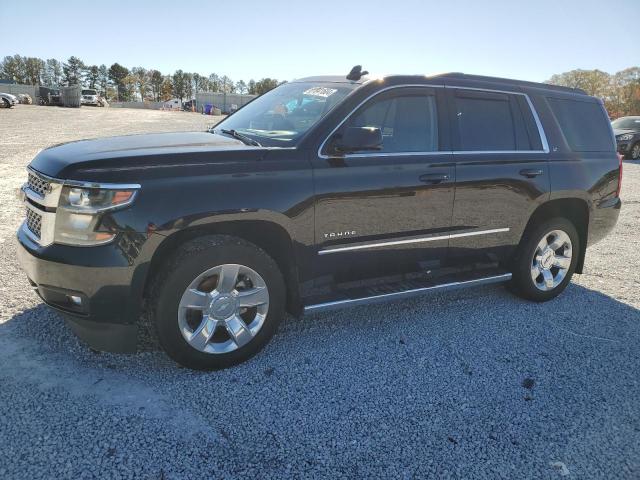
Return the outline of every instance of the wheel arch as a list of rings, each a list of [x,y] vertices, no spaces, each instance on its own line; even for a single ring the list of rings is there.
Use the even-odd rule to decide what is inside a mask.
[[[555,217],[561,217],[566,218],[573,223],[577,230],[580,238],[580,251],[578,261],[576,268],[576,273],[582,273],[585,259],[588,238],[589,218],[590,212],[588,203],[584,199],[578,198],[561,198],[547,201],[536,208],[536,209],[530,217],[523,233],[523,237],[530,228],[537,223],[543,220]]]
[[[183,244],[196,238],[208,235],[226,235],[238,237],[259,247],[272,257],[279,267],[283,275],[286,287],[287,297],[286,305],[288,311],[294,314],[299,314],[301,307],[297,264],[293,241],[288,231],[282,226],[272,221],[258,220],[234,220],[216,222],[205,225],[182,229],[166,237],[157,248],[152,257],[145,281],[143,292],[145,300],[149,298],[153,282],[161,268],[175,251]]]

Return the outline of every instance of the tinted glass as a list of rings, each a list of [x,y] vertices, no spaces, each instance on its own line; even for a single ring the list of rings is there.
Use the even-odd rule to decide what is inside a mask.
[[[401,95],[372,100],[366,105],[349,121],[347,126],[366,127],[376,127],[381,129],[383,136],[383,147],[382,152],[392,153],[411,152],[429,152],[438,150],[438,134],[436,101],[433,95]]]
[[[575,151],[611,151],[615,148],[608,120],[602,106],[598,103],[554,98],[548,98],[549,103],[571,149]]]
[[[508,95],[496,95],[471,92],[468,94],[463,92],[456,97],[456,113],[460,139],[460,150],[467,151],[486,151],[517,150],[516,131]]]

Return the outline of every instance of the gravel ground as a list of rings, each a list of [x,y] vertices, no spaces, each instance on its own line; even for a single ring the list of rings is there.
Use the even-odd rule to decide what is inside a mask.
[[[528,303],[510,295],[502,287],[490,287],[286,320],[270,345],[252,361],[226,371],[205,374],[179,368],[160,352],[152,351],[126,356],[95,354],[80,344],[57,315],[41,305],[16,262],[13,235],[23,214],[14,192],[25,179],[24,167],[40,148],[62,141],[133,132],[202,129],[211,119],[196,114],[112,109],[64,109],[20,105],[12,110],[0,110],[0,407],[0,478],[301,478],[305,477],[482,478],[640,478],[640,285],[638,221],[640,217],[640,163],[626,162],[623,191],[625,203],[617,228],[607,240],[588,250],[586,274],[577,277],[560,299],[544,304]]]

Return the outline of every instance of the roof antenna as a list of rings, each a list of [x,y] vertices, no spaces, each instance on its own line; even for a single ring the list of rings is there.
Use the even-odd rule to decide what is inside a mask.
[[[362,67],[361,65],[357,65],[352,68],[350,72],[347,76],[346,78],[349,80],[353,81],[357,81],[361,79],[361,78],[369,73],[368,71],[362,71]]]

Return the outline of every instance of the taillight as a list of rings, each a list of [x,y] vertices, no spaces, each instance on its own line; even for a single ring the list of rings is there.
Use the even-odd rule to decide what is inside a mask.
[[[623,160],[624,156],[619,153],[617,153],[618,158],[619,162],[619,173],[618,184],[616,194],[617,197],[621,196],[620,195],[622,185],[623,169]]]

